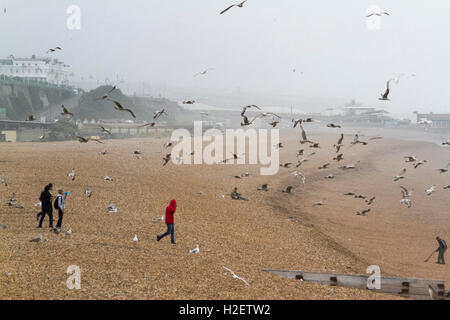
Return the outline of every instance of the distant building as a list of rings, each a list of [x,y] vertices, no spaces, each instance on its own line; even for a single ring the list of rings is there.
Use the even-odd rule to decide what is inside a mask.
[[[426,124],[433,128],[450,128],[450,113],[446,114],[433,114],[435,113],[424,114],[416,113],[417,117],[417,123],[422,124]]]
[[[24,80],[42,82],[58,85],[69,85],[70,83],[69,79],[73,76],[70,66],[65,64],[57,59],[55,59],[44,57],[38,57],[34,55],[30,58],[16,58],[12,55],[11,55],[5,59],[0,59],[0,77],[17,78]]]

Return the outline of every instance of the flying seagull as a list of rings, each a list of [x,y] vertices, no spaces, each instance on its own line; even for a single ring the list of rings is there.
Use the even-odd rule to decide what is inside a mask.
[[[110,89],[107,93],[108,95],[113,92],[113,91],[117,89],[116,86],[113,86],[112,89]]]
[[[375,12],[373,13],[372,13],[366,16],[366,18],[368,18],[375,15],[376,16],[382,17],[380,16],[385,15],[389,16],[391,15],[387,12]]]
[[[436,186],[434,185],[432,186],[428,189],[426,190],[426,194],[429,196],[435,192],[436,192]]]
[[[405,175],[407,170],[406,169],[405,167],[398,175],[394,177],[394,182],[396,182],[400,180],[400,179],[404,179],[405,178],[404,175]]]
[[[128,112],[133,118],[137,118],[136,117],[134,113],[131,109],[125,108],[117,101],[109,99],[108,100],[112,102],[116,105],[115,108],[116,110]]]
[[[331,123],[327,125],[327,127],[332,128],[343,128],[339,125],[337,125],[335,124]]]
[[[379,100],[388,101],[390,101],[388,97],[390,92],[390,87],[389,89],[390,81],[392,80],[388,80],[387,83],[387,88],[384,94],[381,95],[381,99],[380,97]]]
[[[167,116],[167,112],[166,114],[165,109],[162,109],[164,110],[154,112],[154,116],[153,119],[156,120],[162,116],[163,114]]]
[[[111,132],[103,127],[104,126],[100,126],[99,128],[99,130],[100,128],[103,133],[107,133],[107,134],[111,135]]]
[[[54,48],[50,48],[47,52],[47,54],[50,53],[52,53],[58,50],[62,50],[62,48],[58,46]]]
[[[248,282],[244,279],[238,276],[230,269],[224,266],[222,267],[229,272],[230,272],[234,279],[237,279],[243,282],[248,286],[249,286]]]
[[[205,70],[198,73],[193,76],[196,77],[200,75],[207,75],[205,74],[209,72],[207,71],[216,70],[213,68],[209,68]]]
[[[406,159],[405,162],[414,162],[418,161],[416,157],[414,156],[405,156],[404,158]]]
[[[414,167],[415,169],[422,165],[423,165],[428,162],[426,161],[428,160],[420,160],[422,161],[417,161],[414,165]]]
[[[366,214],[368,213],[372,210],[370,209],[365,209],[367,210],[362,210],[357,212],[357,215],[364,216],[368,215]]]
[[[77,136],[78,141],[81,143],[88,143],[90,141],[94,141],[98,143],[104,144],[105,143],[100,140],[95,138],[86,138],[79,136]]]
[[[296,177],[300,177],[302,180],[303,185],[307,184],[306,183],[306,178],[302,173],[298,171],[295,171],[290,174]]]
[[[373,203],[376,198],[377,197],[373,197],[367,200],[365,200],[368,206],[369,205],[373,204]]]
[[[63,111],[61,114],[62,115],[68,115],[72,117],[73,117],[73,114],[67,110],[67,109],[63,104],[61,107]]]
[[[243,8],[243,5],[249,0],[245,0],[239,3],[235,4],[234,4],[228,7],[219,13],[222,14],[226,12],[232,8],[235,7]]]
[[[336,149],[336,153],[338,153],[343,145],[342,143],[344,138],[344,135],[343,132],[337,142],[338,143],[334,145],[335,149]]]
[[[143,125],[139,126],[139,128],[144,127],[154,127],[156,124],[156,122],[150,122],[152,123],[147,123]]]
[[[318,168],[319,170],[326,169],[329,167],[330,163],[327,163],[323,165]]]
[[[163,162],[163,166],[167,165],[167,164],[171,159],[171,155],[170,153],[166,155],[163,159],[164,163]]]

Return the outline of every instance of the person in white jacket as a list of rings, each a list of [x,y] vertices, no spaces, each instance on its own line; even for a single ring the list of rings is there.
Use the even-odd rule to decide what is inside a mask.
[[[67,191],[65,194],[63,190],[58,190],[58,195],[56,200],[57,204],[58,214],[58,219],[55,231],[58,233],[61,232],[62,222],[65,209],[65,201],[67,197],[69,194]]]

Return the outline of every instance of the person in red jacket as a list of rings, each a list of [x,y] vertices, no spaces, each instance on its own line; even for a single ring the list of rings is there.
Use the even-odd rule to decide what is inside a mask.
[[[167,228],[167,232],[161,235],[157,235],[157,241],[159,241],[170,234],[171,236],[171,244],[175,244],[174,223],[174,215],[177,207],[176,200],[171,200],[170,204],[166,207],[165,224],[166,222]]]

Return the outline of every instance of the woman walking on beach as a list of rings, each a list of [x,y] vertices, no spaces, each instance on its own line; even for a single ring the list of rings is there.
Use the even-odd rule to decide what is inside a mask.
[[[56,233],[60,233],[61,231],[63,217],[65,209],[65,201],[67,197],[70,193],[68,192],[64,193],[63,190],[58,190],[58,194],[57,199],[55,204],[55,208],[58,209],[58,218],[57,225],[55,231]]]
[[[167,228],[167,232],[161,235],[157,235],[157,241],[159,241],[170,234],[171,236],[171,244],[175,244],[174,223],[174,215],[177,207],[176,200],[171,200],[170,204],[166,207],[165,224],[166,222]]]
[[[38,228],[42,228],[42,224],[45,217],[47,214],[49,217],[49,228],[53,228],[53,215],[52,202],[53,196],[51,192],[53,188],[53,184],[48,184],[45,188],[43,192],[41,194],[40,199],[42,208],[41,217],[39,223]]]

